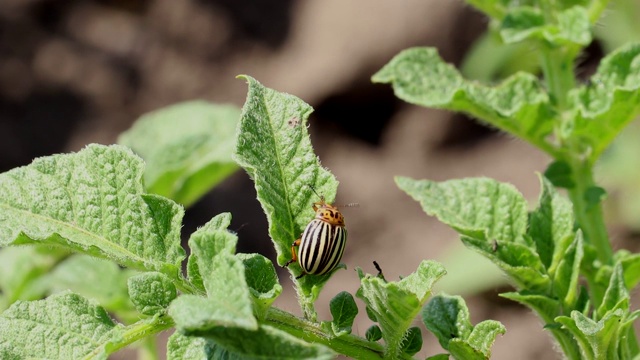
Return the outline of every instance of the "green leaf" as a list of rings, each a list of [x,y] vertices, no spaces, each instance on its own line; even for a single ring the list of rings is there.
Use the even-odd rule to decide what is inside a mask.
[[[488,320],[482,322],[473,327],[470,321],[469,311],[463,298],[459,296],[439,295],[431,300],[423,310],[423,320],[426,326],[438,339],[442,347],[450,352],[455,359],[489,359],[491,354],[491,348],[498,334],[504,334],[506,330],[502,324],[496,321]]]
[[[423,342],[420,328],[416,327],[410,327],[405,334],[405,338],[402,343],[402,352],[409,355],[413,356],[414,355],[421,350]]]
[[[596,319],[602,319],[609,313],[618,309],[622,309],[628,313],[629,309],[630,295],[625,285],[622,265],[618,262],[614,267],[613,273],[610,279],[609,286],[606,291],[602,302],[596,312]]]
[[[444,353],[446,354],[439,354],[432,356],[429,357],[425,360],[448,360],[449,358],[449,354]]]
[[[518,302],[528,307],[537,313],[548,326],[555,322],[554,319],[557,314],[561,313],[561,305],[559,301],[544,295],[538,294],[534,294],[523,291],[519,293],[515,292],[503,293],[499,294],[499,296]]]
[[[121,265],[138,269],[159,271],[174,279],[181,280],[180,271],[185,252],[180,245],[180,231],[183,209],[172,201],[153,195],[144,194],[141,180],[144,168],[143,162],[128,149],[121,146],[90,145],[78,153],[51,156],[36,159],[31,165],[14,169],[0,175],[0,246],[35,243],[57,246],[67,249],[113,260]]]
[[[572,169],[568,163],[560,160],[556,160],[551,163],[547,168],[544,173],[544,178],[548,179],[554,186],[562,188],[570,189],[575,187],[575,183],[573,179]]]
[[[547,270],[551,264],[556,244],[561,242],[566,237],[572,236],[574,222],[572,204],[565,198],[559,195],[550,181],[540,176],[542,190],[539,201],[539,206],[529,215],[529,223],[528,234],[534,241],[538,255]]]
[[[205,338],[184,336],[178,332],[176,332],[170,336],[167,343],[167,360],[207,360],[209,359],[205,350],[206,343]]]
[[[311,204],[319,200],[310,187],[312,187],[329,202],[333,201],[338,183],[334,177],[321,165],[313,151],[307,130],[307,118],[312,111],[311,107],[296,97],[267,88],[251,77],[243,76],[249,84],[249,90],[240,121],[235,159],[248,173],[254,180],[258,198],[269,222],[269,234],[276,248],[278,264],[284,265],[291,257],[291,245],[301,234],[308,222],[315,217]],[[332,274],[326,274],[321,276],[306,276],[294,281],[297,285],[298,297],[307,317],[314,319],[316,315],[311,308],[320,290]],[[301,271],[297,264],[291,264],[289,268],[293,275],[299,275]]]
[[[554,45],[574,45],[587,46],[591,41],[591,26],[588,13],[584,7],[580,6],[576,6],[557,13],[555,17],[556,22],[549,23],[542,10],[533,7],[524,6],[510,10],[502,21],[499,30],[501,36],[506,44],[518,42],[530,39],[536,39],[545,40]]]
[[[495,241],[496,246],[483,240],[480,240],[465,236],[461,236],[461,241],[467,246],[477,251],[489,259],[497,266],[510,276],[510,277],[516,284],[518,288],[542,291],[546,291],[550,285],[550,280],[539,257],[529,246],[517,243]]]
[[[55,294],[44,300],[27,302],[23,301],[18,301],[0,315],[0,348],[15,358],[24,359],[28,358],[51,359],[70,359],[95,358],[106,359],[111,351],[109,345],[111,341],[120,337],[123,328],[112,321],[104,309],[75,294],[69,293]]]
[[[427,107],[463,112],[490,124],[502,130],[520,137],[550,153],[554,153],[553,148],[545,141],[545,137],[553,131],[553,123],[549,98],[536,76],[525,73],[519,73],[506,79],[503,83],[496,87],[490,87],[465,80],[453,66],[445,63],[433,48],[411,48],[403,51],[395,57],[377,73],[373,76],[372,81],[378,83],[391,83],[397,97],[410,103]]]
[[[237,254],[237,256],[243,263],[245,270],[245,277],[250,292],[254,307],[254,313],[258,319],[264,319],[269,308],[282,291],[282,287],[279,283],[278,277],[272,262],[265,257],[259,254]]]
[[[234,328],[221,328],[213,329],[204,335],[215,342],[214,348],[223,348],[216,351],[219,354],[225,354],[232,359],[272,359],[276,360],[281,359],[316,359],[320,360],[327,359],[332,359],[337,355],[325,346],[318,344],[308,343],[281,330],[265,325],[261,325],[257,330],[251,331]]]
[[[523,236],[526,232],[527,224],[527,203],[520,193],[511,185],[486,178],[473,178],[435,182],[427,180],[416,180],[404,177],[396,177],[397,186],[421,204],[422,208],[428,215],[435,216],[442,222],[450,226],[461,234],[488,242],[495,240],[502,242],[523,242]]]
[[[457,360],[487,360],[488,358],[478,350],[474,349],[469,343],[461,339],[452,339],[449,345],[449,350],[453,358]]]
[[[190,249],[198,248],[200,250],[192,251],[188,259],[187,268],[187,273],[190,281],[203,292],[205,289],[199,267],[199,257],[204,253],[208,256],[213,257],[221,254],[234,255],[237,243],[237,236],[228,231],[227,229],[231,222],[231,213],[221,213],[212,219],[193,233],[192,233],[188,242]],[[204,272],[210,271],[210,269],[205,268]],[[208,267],[209,263],[205,262],[205,267]]]
[[[634,288],[640,281],[640,253],[627,253],[620,261],[623,267],[624,278],[627,289],[630,290]]]
[[[382,337],[382,333],[380,327],[377,325],[371,325],[367,330],[365,336],[368,341],[374,342],[380,340]]]
[[[237,328],[253,330],[257,329],[258,323],[253,315],[252,302],[249,289],[245,279],[245,270],[241,260],[232,255],[220,254],[212,258],[205,256],[206,252],[201,248],[193,248],[194,253],[198,252],[200,270],[208,269],[202,273],[204,285],[207,290],[207,297],[192,295],[182,295],[172,302],[169,308],[169,314],[175,321],[177,329],[187,335],[199,335],[217,327]]]
[[[361,284],[356,296],[363,300],[375,315],[380,327],[386,345],[385,356],[395,357],[400,355],[402,351],[402,343],[404,334],[430,294],[433,284],[446,273],[445,269],[437,262],[425,260],[420,264],[417,271],[397,282],[387,282],[375,276],[369,274],[365,276],[359,268]]]
[[[332,331],[337,336],[345,335],[351,333],[354,320],[358,312],[357,306],[352,295],[346,291],[342,291],[330,300],[330,311],[333,317],[331,324]]]
[[[189,245],[192,252],[190,256],[189,276],[198,274],[196,278],[202,280],[202,286],[206,291],[207,297],[192,295],[183,295],[174,300],[169,309],[170,316],[175,320],[177,329],[188,335],[197,335],[220,326],[253,330],[257,329],[257,321],[253,314],[253,303],[250,290],[245,275],[245,268],[242,260],[234,255],[237,237],[226,229],[231,220],[231,215],[226,212],[215,217],[204,226],[192,234],[189,240]]]
[[[120,310],[128,311],[133,309],[127,289],[127,278],[132,275],[132,271],[123,270],[114,262],[79,254],[70,256],[58,265],[46,278],[51,293],[68,290],[94,300],[107,310],[116,312]]]
[[[591,359],[612,359],[617,358],[619,337],[617,336],[620,326],[624,324],[620,321],[624,318],[624,312],[621,308],[610,312],[598,322],[593,321],[578,311],[572,311],[571,317],[563,316],[557,317],[556,321],[562,324],[564,328],[573,334],[581,349],[584,358]]]
[[[577,109],[575,121],[571,135],[576,144],[581,144],[585,153],[593,163],[608,146],[623,128],[640,113],[640,44],[629,44],[606,56],[601,62],[596,73],[588,84],[571,91],[570,96],[573,107]]]
[[[606,199],[607,195],[606,191],[602,187],[596,186],[591,186],[585,190],[584,197],[586,201],[587,205],[586,209],[589,211],[593,208],[598,205],[604,200]]]
[[[154,272],[147,272],[130,277],[128,281],[128,287],[131,300],[139,312],[146,315],[152,315],[164,313],[171,302],[176,298],[177,294],[176,288],[169,278],[160,273]]]
[[[424,307],[422,314],[422,318],[428,330],[437,337],[440,344],[445,350],[449,350],[449,344],[451,340],[456,338],[465,339],[471,334],[473,327],[470,321],[469,311],[463,298],[459,296],[437,295]]]
[[[561,259],[554,275],[554,294],[563,301],[564,308],[567,313],[569,309],[575,309],[578,298],[578,292],[580,269],[584,254],[584,242],[581,230],[578,230],[572,243],[560,257]]]
[[[35,247],[13,247],[0,249],[0,312],[17,300],[34,300],[42,298],[45,294],[48,288],[48,281],[46,281],[46,273],[67,253],[54,251],[49,248],[33,246]]]
[[[504,335],[507,329],[500,322],[492,320],[486,320],[477,324],[473,329],[466,341],[476,350],[480,351],[488,360],[491,356],[491,347],[495,341],[498,334]]]
[[[131,128],[119,137],[118,142],[131,148],[144,159],[147,164],[144,179],[149,192],[168,197],[185,206],[191,205],[209,190],[235,171],[237,167],[231,158],[235,144],[235,133],[240,112],[236,106],[211,104],[204,101],[191,101],[160,109],[142,116]]]

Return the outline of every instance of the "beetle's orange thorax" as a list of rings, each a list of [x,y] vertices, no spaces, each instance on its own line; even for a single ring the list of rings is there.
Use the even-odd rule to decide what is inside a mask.
[[[323,201],[314,203],[313,208],[316,213],[315,218],[324,222],[328,223],[332,225],[344,227],[345,225],[344,218],[340,211],[335,207]]]

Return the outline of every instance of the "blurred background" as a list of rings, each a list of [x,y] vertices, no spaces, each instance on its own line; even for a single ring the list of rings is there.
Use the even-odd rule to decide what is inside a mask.
[[[34,157],[79,150],[89,143],[111,144],[143,113],[186,100],[199,99],[242,106],[248,89],[244,81],[234,78],[239,74],[251,75],[268,87],[296,95],[314,107],[309,129],[317,155],[340,181],[337,204],[357,202],[360,207],[343,209],[350,237],[343,261],[349,270],[338,272],[326,287],[317,305],[322,320],[330,319],[327,302],[342,289],[355,294],[359,283],[354,267],[375,274],[372,261],[379,262],[388,281],[412,273],[425,258],[443,261],[449,272],[437,289],[466,296],[473,324],[485,319],[500,320],[508,331],[495,342],[493,359],[560,359],[541,323],[530,311],[497,295],[509,289],[503,276],[460,245],[456,233],[423,213],[420,206],[396,187],[393,178],[397,175],[440,180],[483,175],[514,184],[534,205],[540,189],[536,172],[543,172],[550,159],[527,144],[486,127],[462,115],[416,107],[396,99],[388,85],[371,84],[370,77],[402,49],[413,46],[436,46],[444,59],[462,68],[467,77],[492,82],[520,69],[536,70],[534,50],[524,47],[498,50],[492,37],[485,35],[488,20],[461,0],[325,0],[321,1],[269,0],[92,0],[1,0],[0,5],[0,171],[30,163]],[[609,192],[607,211],[614,248],[640,251],[640,151],[637,140],[640,130],[637,124],[629,128],[603,160],[599,177]],[[186,236],[219,212],[230,211],[233,215],[232,230],[238,231],[240,252],[257,252],[274,257],[265,219],[248,176],[240,170],[187,210],[184,229]],[[597,39],[583,54],[577,72],[584,81],[594,71],[600,58],[620,44],[640,37],[638,1],[616,1],[596,29]],[[285,290],[275,305],[300,315],[287,272],[279,273]],[[433,355],[443,350],[421,324],[425,341],[421,355]],[[359,300],[360,313],[353,330],[362,336],[370,323]]]

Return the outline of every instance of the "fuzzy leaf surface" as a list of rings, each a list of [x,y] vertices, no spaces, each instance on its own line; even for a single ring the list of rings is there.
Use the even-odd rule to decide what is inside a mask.
[[[574,222],[572,204],[565,198],[559,195],[551,182],[540,175],[542,190],[537,208],[529,215],[529,221],[528,234],[533,240],[536,246],[536,250],[545,268],[549,268],[551,264],[555,249],[556,244],[561,242],[565,238],[572,235]]]
[[[486,320],[474,326],[471,324],[469,311],[463,298],[459,296],[439,295],[431,300],[424,309],[422,315],[426,327],[435,334],[443,348],[448,350],[455,359],[489,359],[491,354],[491,348],[498,334],[504,334],[506,330],[502,324],[496,321]]]
[[[257,330],[253,331],[238,329],[233,329],[219,328],[208,332],[204,335],[213,340],[215,353],[220,354],[225,354],[223,358],[240,359],[272,359],[276,360],[301,359],[311,359],[324,360],[334,359],[336,354],[328,348],[322,345],[306,342],[281,330],[272,327],[267,325],[261,325]]]
[[[144,172],[144,162],[127,148],[120,146],[90,145],[78,153],[51,156],[35,159],[32,164],[0,174],[0,246],[15,245],[34,243],[52,245],[79,252],[113,260],[126,267],[160,271],[173,278],[179,278],[181,263],[184,257],[184,251],[180,245],[180,231],[183,209],[172,201],[153,195],[144,194],[141,180]]]
[[[245,277],[250,292],[254,307],[254,313],[259,319],[263,319],[266,315],[267,311],[275,300],[279,296],[283,289],[279,282],[276,271],[271,261],[265,257],[259,254],[237,254],[236,256],[243,262],[245,273]]]
[[[552,44],[563,45],[576,45],[585,46],[589,44],[592,40],[591,36],[589,15],[584,7],[578,6],[572,7],[558,13],[555,17],[556,21],[552,23],[547,22],[542,10],[534,7],[523,6],[509,12],[500,24],[499,32],[505,43],[511,43],[520,42],[529,39],[538,39],[545,40]]]
[[[204,225],[191,234],[188,243],[190,249],[197,249],[190,254],[187,264],[187,274],[190,281],[204,293],[205,289],[199,267],[200,262],[199,257],[203,255],[213,257],[221,254],[234,255],[236,250],[237,236],[228,231],[227,229],[231,222],[231,213],[222,213],[217,215]],[[205,262],[204,267],[210,266]],[[206,275],[206,268],[204,270]]]
[[[209,358],[205,349],[206,343],[206,339],[199,337],[191,337],[183,335],[178,332],[176,332],[170,336],[167,343],[167,360],[208,360]]]
[[[202,288],[206,291],[206,297],[198,295],[182,295],[173,301],[169,309],[169,314],[175,321],[177,329],[188,335],[198,335],[217,327],[237,328],[255,330],[258,326],[257,321],[253,314],[253,304],[245,276],[245,268],[242,260],[234,255],[238,236],[226,230],[232,219],[229,213],[222,213],[213,218],[204,226],[193,233],[189,240],[189,245],[192,252],[189,261],[190,278],[196,274],[201,283]]]
[[[472,178],[439,182],[424,180],[418,180],[402,177],[396,177],[397,186],[420,203],[423,209],[428,215],[435,216],[442,222],[450,226],[458,232],[464,235],[489,242],[495,240],[502,242],[522,242],[527,228],[527,203],[520,193],[511,185],[498,182],[488,178]]]
[[[430,300],[428,304],[424,307],[422,314],[422,318],[428,330],[437,337],[440,344],[444,349],[448,350],[450,341],[456,338],[467,339],[473,329],[470,319],[469,311],[463,299],[459,296],[437,295]]]
[[[128,279],[128,289],[131,300],[139,312],[146,315],[153,315],[165,312],[172,300],[176,299],[177,293],[175,286],[167,276],[157,272],[147,272],[133,276]]]
[[[110,352],[108,344],[122,336],[122,326],[115,324],[104,309],[73,293],[62,293],[51,296],[44,300],[32,301],[18,301],[0,315],[0,354],[10,358],[23,359],[27,358],[38,359],[80,359],[93,358],[106,359]]]
[[[212,104],[204,101],[192,101],[174,105],[148,113],[139,118],[133,126],[119,137],[118,142],[131,148],[144,159],[147,165],[144,177],[148,191],[171,199],[185,206],[191,205],[209,190],[235,171],[237,167],[232,159],[232,155],[235,144],[235,132],[240,115],[240,111],[236,106]]]
[[[544,150],[550,151],[550,145],[545,141],[545,137],[552,132],[553,126],[549,98],[538,80],[533,75],[526,73],[518,73],[508,78],[496,87],[490,87],[464,79],[455,67],[444,62],[434,48],[413,48],[402,51],[372,77],[373,82],[391,84],[397,97],[412,104],[467,113],[502,130],[520,137]]]
[[[351,333],[353,323],[358,312],[358,308],[352,295],[346,291],[342,291],[330,301],[330,311],[333,317],[333,321],[331,323],[332,331],[338,336]]]
[[[592,77],[589,83],[574,90],[570,94],[572,105],[577,111],[570,137],[583,144],[584,150],[591,160],[595,161],[625,126],[640,113],[640,44],[632,43],[621,48],[607,55],[601,62],[596,73]]]
[[[329,202],[333,201],[337,189],[338,181],[320,163],[312,148],[307,128],[307,118],[312,111],[311,107],[296,97],[267,88],[251,77],[243,76],[248,83],[249,89],[240,120],[235,158],[238,164],[245,169],[254,181],[258,199],[267,217],[270,236],[276,248],[278,264],[283,265],[291,258],[291,243],[299,238],[306,225],[315,217],[311,205],[319,200],[310,187],[312,187]],[[330,273],[320,276],[305,276],[295,282],[300,285],[297,289],[302,306],[309,308],[318,295],[320,289],[330,277]],[[294,263],[288,266],[293,275],[299,275],[301,271],[299,266]]]
[[[415,317],[420,311],[424,303],[430,295],[433,284],[446,273],[442,265],[433,261],[424,260],[415,272],[397,282],[387,282],[380,278],[369,274],[365,276],[359,269],[359,275],[361,279],[361,286],[356,295],[370,308],[379,324],[386,346],[387,356],[399,356],[402,351],[402,344],[404,333],[410,326]]]

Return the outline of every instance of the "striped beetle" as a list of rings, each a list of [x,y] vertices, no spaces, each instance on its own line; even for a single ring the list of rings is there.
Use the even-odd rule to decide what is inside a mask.
[[[286,267],[297,260],[303,271],[296,279],[300,278],[307,274],[320,275],[327,273],[336,267],[340,261],[343,255],[347,238],[347,232],[345,226],[344,217],[338,209],[325,201],[324,196],[320,196],[320,201],[314,203],[312,207],[316,214],[314,219],[307,225],[301,237],[294,242],[291,247],[292,257],[283,267]],[[296,255],[295,248],[299,246],[299,251]]]

